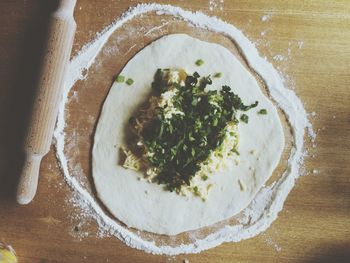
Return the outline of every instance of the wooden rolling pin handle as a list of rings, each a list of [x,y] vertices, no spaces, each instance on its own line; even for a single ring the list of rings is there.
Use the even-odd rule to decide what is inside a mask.
[[[61,0],[57,11],[52,15],[51,22],[50,35],[44,56],[44,61],[32,114],[29,128],[24,146],[25,162],[20,178],[17,190],[17,200],[19,204],[28,204],[33,198],[36,192],[38,182],[38,178],[41,160],[49,151],[58,111],[59,103],[62,97],[64,79],[68,63],[72,48],[76,26],[73,16],[76,0]]]
[[[57,10],[55,13],[56,15],[61,13],[66,13],[67,16],[72,18],[73,16],[74,8],[76,4],[76,0],[61,0]],[[59,16],[61,15],[57,15]]]
[[[20,204],[24,205],[30,203],[34,197],[37,189],[39,173],[40,166],[43,155],[28,154],[26,157],[24,164],[22,175],[20,178],[19,184],[17,192],[17,202]]]

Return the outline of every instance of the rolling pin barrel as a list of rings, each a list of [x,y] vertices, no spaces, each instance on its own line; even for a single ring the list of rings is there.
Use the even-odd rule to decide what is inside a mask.
[[[56,12],[52,14],[50,33],[44,55],[44,60],[42,70],[31,117],[30,124],[24,146],[25,160],[17,191],[17,201],[21,204],[28,204],[34,197],[37,188],[40,165],[42,158],[49,152],[58,111],[59,104],[62,96],[65,75],[72,48],[76,26],[73,16],[76,0],[62,0]]]

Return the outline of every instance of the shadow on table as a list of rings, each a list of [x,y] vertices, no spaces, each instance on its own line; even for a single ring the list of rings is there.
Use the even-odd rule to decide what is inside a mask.
[[[333,244],[327,245],[323,247],[318,248],[315,252],[316,253],[309,255],[313,258],[302,262],[305,263],[346,263],[350,262],[350,239],[348,243],[337,246]]]
[[[47,37],[49,24],[49,17],[57,5],[58,1],[54,0],[36,0],[34,1],[22,1],[20,5],[18,1],[6,1],[0,5],[0,20],[2,38],[0,44],[0,81],[2,81],[0,88],[0,123],[1,127],[0,132],[0,199],[9,199],[14,200],[18,178],[22,168],[23,162],[23,156],[22,147],[25,134],[27,129],[34,96],[38,80],[42,54],[44,49]]]

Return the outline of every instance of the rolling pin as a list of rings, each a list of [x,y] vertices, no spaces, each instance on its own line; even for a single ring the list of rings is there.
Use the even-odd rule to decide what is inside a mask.
[[[50,33],[44,55],[44,59],[41,72],[30,121],[30,125],[26,136],[23,150],[25,155],[23,168],[19,180],[17,191],[17,202],[20,204],[28,204],[34,197],[37,189],[40,165],[43,157],[49,152],[58,111],[59,104],[62,96],[65,75],[73,44],[76,25],[73,15],[76,0],[61,0],[56,11],[51,15]]]

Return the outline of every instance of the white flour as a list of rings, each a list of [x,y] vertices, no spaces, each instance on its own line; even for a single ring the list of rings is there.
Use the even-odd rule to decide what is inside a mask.
[[[277,61],[281,61],[285,60],[285,56],[282,55],[282,54],[278,54],[274,56],[273,59]]]
[[[209,0],[208,4],[209,6],[209,10],[212,11],[219,9],[221,11],[223,11],[224,5],[224,0]]]
[[[261,21],[265,22],[271,19],[271,14],[266,14],[268,15],[263,15],[261,19]]]
[[[75,201],[97,221],[101,233],[107,232],[117,237],[131,247],[143,250],[150,253],[159,254],[175,255],[183,253],[198,253],[202,251],[219,245],[224,242],[236,242],[253,237],[266,230],[277,217],[278,213],[282,210],[284,202],[300,174],[301,167],[305,155],[304,144],[305,131],[307,130],[310,137],[314,140],[315,136],[303,106],[301,102],[294,92],[286,88],[282,78],[275,68],[264,58],[260,56],[253,43],[246,38],[243,33],[231,25],[215,17],[210,17],[200,12],[189,12],[175,6],[154,4],[141,4],[127,11],[117,20],[97,35],[96,39],[86,45],[82,49],[70,63],[65,83],[64,98],[61,104],[55,134],[57,155],[66,181],[74,189]],[[77,177],[73,177],[68,168],[68,161],[64,153],[65,149],[65,108],[69,92],[77,80],[86,78],[85,73],[93,63],[96,57],[113,32],[134,17],[154,11],[159,15],[170,15],[183,20],[194,26],[212,31],[218,32],[235,41],[251,67],[260,75],[265,82],[273,99],[286,115],[293,131],[294,143],[288,162],[288,167],[281,177],[269,186],[263,187],[249,206],[243,211],[243,215],[235,225],[226,225],[203,238],[193,238],[192,243],[173,246],[166,244],[156,244],[156,240],[145,240],[136,232],[132,232],[107,215]]]

